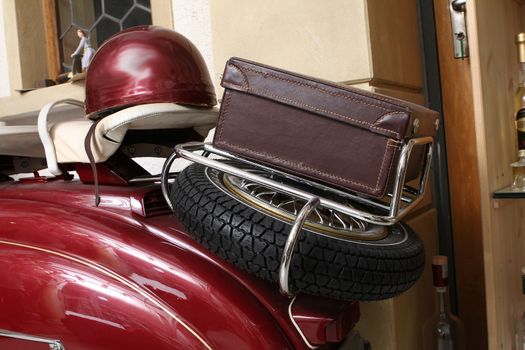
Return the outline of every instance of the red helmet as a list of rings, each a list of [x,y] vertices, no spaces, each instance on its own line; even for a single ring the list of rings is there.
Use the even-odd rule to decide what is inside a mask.
[[[97,119],[110,112],[124,107],[141,104],[170,102],[180,104],[207,107],[213,107],[216,103],[215,91],[204,61],[196,47],[185,37],[171,30],[154,26],[137,26],[115,34],[98,49],[91,62],[86,74],[86,89],[85,110],[88,118]]]

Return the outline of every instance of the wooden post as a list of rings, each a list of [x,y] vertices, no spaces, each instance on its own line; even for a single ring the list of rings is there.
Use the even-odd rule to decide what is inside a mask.
[[[43,6],[45,29],[47,52],[48,74],[51,79],[56,80],[58,76],[61,72],[60,65],[60,58],[58,46],[57,20],[56,15],[56,0],[43,0]]]

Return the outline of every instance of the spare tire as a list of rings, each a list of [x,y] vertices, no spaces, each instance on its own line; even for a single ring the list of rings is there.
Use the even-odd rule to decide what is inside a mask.
[[[303,230],[293,256],[290,273],[290,289],[294,292],[300,292],[343,300],[379,300],[393,297],[409,289],[420,278],[425,262],[424,250],[420,240],[410,227],[402,222],[385,228],[385,236],[377,240],[360,241],[356,239],[336,239]],[[178,175],[172,188],[171,199],[176,215],[191,235],[205,247],[232,264],[261,278],[276,283],[282,253],[291,225],[285,222],[272,217],[243,203],[213,182],[207,174],[207,168],[199,164],[192,164]]]

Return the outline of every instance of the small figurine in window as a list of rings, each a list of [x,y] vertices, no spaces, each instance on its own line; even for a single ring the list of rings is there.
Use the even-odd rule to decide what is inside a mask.
[[[71,54],[71,58],[73,58],[73,66],[72,68],[73,74],[76,74],[86,70],[88,66],[95,51],[91,46],[89,38],[86,36],[86,32],[82,29],[78,29],[77,34],[80,40],[79,44],[76,50]]]

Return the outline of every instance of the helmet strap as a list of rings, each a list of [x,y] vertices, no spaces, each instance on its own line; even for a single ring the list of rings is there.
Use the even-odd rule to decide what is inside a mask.
[[[101,119],[99,119],[92,124],[89,129],[84,141],[84,146],[88,159],[89,159],[93,175],[94,184],[95,188],[95,206],[98,207],[100,200],[99,186],[98,177],[98,173],[96,163],[93,154],[91,144],[96,127]]]

